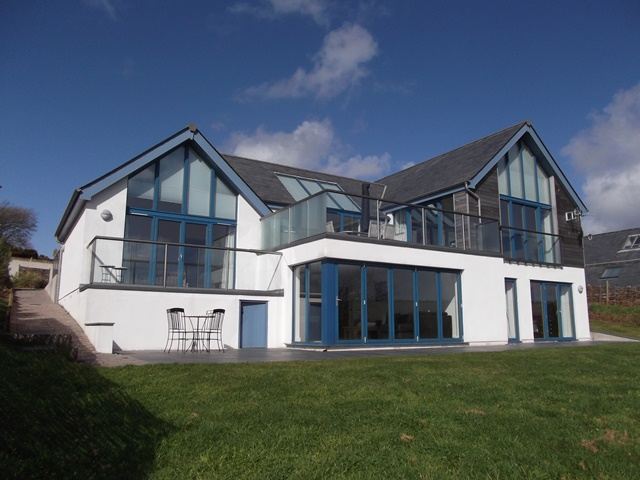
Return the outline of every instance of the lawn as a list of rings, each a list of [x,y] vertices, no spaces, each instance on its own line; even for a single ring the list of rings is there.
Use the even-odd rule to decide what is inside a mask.
[[[640,345],[626,344],[510,351],[498,353],[474,353],[289,363],[220,365],[164,365],[101,369],[70,363],[55,355],[18,352],[0,344],[0,367],[3,380],[0,396],[3,424],[0,430],[0,460],[5,478],[372,478],[640,478]]]
[[[626,337],[640,339],[640,306],[628,306],[597,304],[590,304],[589,309],[590,323],[592,331],[624,336]]]

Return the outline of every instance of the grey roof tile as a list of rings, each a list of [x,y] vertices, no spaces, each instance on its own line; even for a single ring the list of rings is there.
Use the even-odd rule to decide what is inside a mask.
[[[319,172],[236,156],[227,154],[222,155],[228,163],[265,203],[286,204],[294,203],[294,200],[277,177],[277,173],[285,174],[300,177],[309,178],[336,183],[347,193],[362,194],[362,184],[370,182]],[[372,184],[370,192],[371,196],[381,196],[383,186]]]
[[[470,143],[378,180],[378,182],[387,185],[386,198],[404,202],[409,202],[439,192],[462,185],[476,175],[521,128],[530,122],[524,121]]]

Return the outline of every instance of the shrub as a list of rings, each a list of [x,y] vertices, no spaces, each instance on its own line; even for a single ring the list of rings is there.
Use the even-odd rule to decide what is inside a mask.
[[[40,273],[32,271],[21,271],[12,277],[12,283],[14,288],[35,288],[39,289],[43,288],[48,284],[48,280],[44,278]]]

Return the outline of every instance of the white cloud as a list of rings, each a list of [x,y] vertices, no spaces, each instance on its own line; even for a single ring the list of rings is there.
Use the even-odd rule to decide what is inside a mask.
[[[321,49],[313,58],[313,67],[308,71],[303,68],[299,68],[288,78],[273,82],[251,87],[244,92],[244,97],[285,98],[297,98],[307,96],[314,96],[320,99],[328,99],[336,96],[353,86],[357,85],[361,79],[368,74],[365,64],[371,60],[377,53],[377,44],[369,32],[359,25],[346,24],[341,27],[328,33],[325,37]]]
[[[595,112],[590,116],[591,124],[588,128],[576,134],[561,151],[572,160],[575,167],[586,176],[583,188],[590,213],[584,220],[585,232],[594,233],[640,226],[640,210],[634,196],[640,189],[640,84],[615,94],[611,102],[600,112]]]
[[[328,3],[324,0],[263,0],[262,2],[256,3],[252,3],[240,2],[233,5],[228,9],[233,13],[242,13],[251,14],[261,18],[275,18],[289,14],[297,14],[305,16],[310,16],[318,25],[327,25],[329,20],[328,17]]]
[[[330,121],[326,119],[322,121],[304,121],[291,132],[270,132],[260,127],[253,134],[237,133],[232,135],[229,142],[228,149],[232,154],[280,164],[362,179],[369,179],[378,178],[389,172],[391,165],[391,156],[386,152],[380,155],[352,155],[348,153],[348,148],[343,145],[337,137]]]
[[[84,0],[84,3],[94,8],[101,10],[108,15],[111,19],[115,21],[118,17],[117,13],[116,8],[112,0]]]

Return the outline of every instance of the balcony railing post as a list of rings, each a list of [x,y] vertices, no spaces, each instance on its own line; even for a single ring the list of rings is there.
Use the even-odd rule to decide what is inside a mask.
[[[168,244],[164,243],[164,250],[163,271],[163,286],[166,287],[167,277],[167,268],[168,248]]]
[[[94,283],[95,266],[96,256],[96,246],[97,240],[94,239],[91,250],[91,258],[90,275],[90,279],[89,283],[91,284]]]

